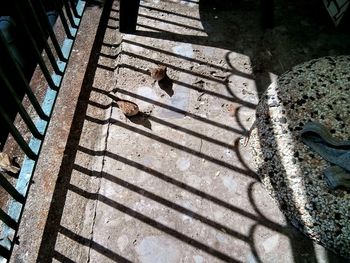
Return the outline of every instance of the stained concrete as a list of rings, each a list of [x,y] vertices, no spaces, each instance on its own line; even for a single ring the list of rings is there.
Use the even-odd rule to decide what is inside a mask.
[[[106,1],[99,28],[95,20],[89,20],[89,12],[84,15],[85,23],[94,27],[92,31],[80,29],[80,50],[85,56],[77,55],[71,64],[73,68],[65,79],[66,97],[60,97],[44,148],[37,174],[38,183],[33,185],[19,234],[20,240],[13,257],[13,262],[182,262],[341,262],[341,259],[305,238],[301,233],[289,226],[276,204],[256,178],[249,153],[241,144],[241,137],[246,135],[254,120],[255,107],[261,94],[273,79],[295,64],[329,52],[336,54],[349,51],[346,42],[334,41],[348,35],[342,31],[335,33],[330,25],[316,25],[300,14],[304,33],[301,37],[295,34],[294,19],[285,16],[273,30],[262,31],[258,3],[254,1],[241,1],[228,6],[199,4],[196,0],[141,1],[137,35],[119,35],[116,30],[118,13],[118,2]],[[118,98],[127,99],[138,104],[142,114],[127,119],[112,101]],[[169,82],[154,83],[147,70],[158,64],[167,65]],[[328,41],[302,43],[301,38],[314,39],[315,34]],[[86,64],[89,51],[90,58],[87,68],[76,74],[80,63]],[[81,87],[80,96],[69,92],[70,83],[74,88]],[[61,127],[63,133],[56,133],[62,119],[70,121]],[[277,17],[284,13],[281,5],[276,5]],[[65,152],[54,153],[61,144]],[[73,104],[77,101],[77,109],[63,106]],[[40,179],[47,183],[45,192]],[[75,83],[75,76],[82,82]],[[32,237],[31,229],[37,229]]]
[[[141,5],[137,35],[123,35],[115,74],[116,84],[107,91],[114,96],[136,102],[144,114],[127,119],[117,107],[112,108],[110,118],[102,122],[109,122],[109,126],[94,227],[93,242],[104,247],[114,254],[104,253],[91,247],[91,262],[133,261],[139,262],[300,262],[301,258],[311,262],[316,261],[321,248],[305,239],[288,226],[276,203],[269,197],[254,175],[249,154],[240,143],[240,138],[247,133],[254,120],[254,110],[260,91],[256,82],[256,71],[249,55],[229,49],[231,42],[223,30],[214,32],[212,37],[206,32],[200,18],[210,14],[211,10],[201,11],[196,1],[175,1],[171,2],[143,1]],[[148,69],[158,65],[166,65],[173,86],[162,87],[162,83],[154,83],[147,73]],[[229,15],[222,10],[214,19],[223,19]],[[269,72],[270,82],[275,78],[274,72]],[[254,27],[252,31],[256,30],[258,36],[260,28]]]

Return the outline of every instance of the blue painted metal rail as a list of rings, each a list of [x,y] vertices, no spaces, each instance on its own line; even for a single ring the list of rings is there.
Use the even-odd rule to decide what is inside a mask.
[[[0,209],[0,219],[3,223],[0,236],[0,262],[6,262],[10,259],[21,217],[43,141],[55,103],[61,83],[85,7],[85,2],[81,0],[52,0],[49,8],[39,0],[13,0],[8,9],[10,13],[5,20],[20,26],[28,46],[29,60],[34,61],[34,65],[38,64],[48,86],[44,98],[40,104],[29,83],[27,61],[12,43],[11,29],[0,28],[0,43],[1,47],[0,66],[0,96],[7,96],[26,125],[32,136],[28,143],[14,124],[7,108],[0,103],[0,122],[4,124],[23,152],[24,158],[15,186],[7,180],[2,171],[0,173],[0,184],[10,196],[7,205],[7,209]],[[60,44],[53,29],[48,12],[50,8],[56,12],[65,33],[65,40]],[[38,117],[33,119],[22,104],[22,99],[19,90],[26,95]],[[43,59],[43,50],[45,52],[47,59]],[[4,66],[7,62],[10,70]],[[5,64],[3,60],[7,59]]]

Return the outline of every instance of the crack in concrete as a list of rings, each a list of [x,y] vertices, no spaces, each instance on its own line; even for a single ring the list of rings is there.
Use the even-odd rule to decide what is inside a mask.
[[[99,193],[101,188],[102,174],[104,169],[106,154],[108,143],[110,128],[112,123],[109,121],[107,127],[102,131],[105,131],[104,143],[102,153],[103,151],[101,169],[98,175],[97,189],[96,190],[97,198],[94,203],[94,212],[91,226],[90,237],[89,247],[87,261],[85,262],[89,263],[91,259],[91,253],[92,247],[94,243],[93,238],[94,240],[94,231],[96,220],[97,214],[97,210],[99,199]],[[116,66],[113,75],[111,83],[116,83],[117,78],[116,77],[119,73],[119,69],[117,65],[119,65],[120,56],[122,48],[121,47],[122,38],[118,38],[118,33],[111,38],[115,38],[117,43],[118,47],[117,49],[113,48],[110,49],[110,53],[115,57],[114,63],[112,62],[110,63],[112,67]],[[110,97],[106,96],[108,98],[108,102],[109,108],[106,109],[108,120],[113,120],[112,119],[113,109],[113,101]]]
[[[106,135],[104,141],[103,154],[101,170],[99,173],[98,181],[98,185],[96,191],[98,197],[98,193],[99,194],[101,186],[101,180],[104,167],[105,160],[106,156],[105,152],[106,152],[108,142],[110,126],[111,126],[111,123],[109,122],[107,127],[106,130]],[[94,213],[91,227],[90,238],[89,250],[88,254],[87,263],[91,262],[90,261],[90,258],[93,241],[94,233],[94,229],[96,220],[97,210],[97,205],[99,201],[99,199],[97,198],[94,203]],[[109,120],[111,117],[113,112],[113,108],[112,104],[110,104],[109,113]]]

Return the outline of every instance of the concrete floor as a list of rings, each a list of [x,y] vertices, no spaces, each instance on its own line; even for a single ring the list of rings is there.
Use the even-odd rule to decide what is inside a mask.
[[[15,247],[13,261],[18,262],[200,262],[346,262],[308,239],[288,225],[278,207],[256,179],[248,149],[242,146],[241,139],[247,132],[254,121],[254,110],[261,94],[270,82],[293,65],[318,56],[350,52],[348,42],[337,41],[349,35],[340,29],[335,34],[331,24],[315,26],[307,16],[299,22],[305,30],[302,36],[294,34],[295,27],[293,18],[278,19],[283,15],[281,5],[276,6],[278,24],[273,30],[263,31],[260,25],[259,7],[255,1],[244,1],[228,6],[201,6],[196,0],[172,1],[141,1],[137,35],[120,35],[116,32],[119,2],[106,1],[104,9],[92,7],[86,11],[80,35],[89,32],[88,41],[81,39],[77,41],[74,69],[67,73],[63,92],[67,97],[59,99],[50,129],[57,136],[47,140],[37,173],[51,178],[44,187],[39,182],[33,185],[19,233],[21,243]],[[138,104],[142,113],[127,119],[113,102],[116,97],[130,100]],[[167,65],[169,81],[155,84],[146,70],[159,64]],[[79,61],[85,61],[78,54],[90,54],[86,47],[94,39],[94,44],[86,72],[79,72]],[[82,87],[79,98],[72,93],[70,98],[68,91],[70,85]],[[99,17],[103,13],[98,29],[86,16]],[[78,106],[71,117],[65,107],[69,102]],[[50,154],[58,156],[56,165],[49,161]],[[28,230],[34,227],[38,230],[29,234]],[[314,39],[315,35],[324,40],[320,42]],[[40,200],[43,190],[48,195]],[[304,45],[302,38],[311,40]]]

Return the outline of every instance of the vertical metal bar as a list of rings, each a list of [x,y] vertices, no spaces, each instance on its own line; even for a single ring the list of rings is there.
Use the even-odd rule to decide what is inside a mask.
[[[68,19],[69,20],[72,27],[74,28],[78,27],[77,26],[74,21],[72,13],[68,4],[67,0],[58,0],[64,5]]]
[[[62,8],[57,2],[57,0],[53,0],[54,5],[58,12],[61,20],[61,22],[63,26],[67,36],[69,39],[73,39],[73,37],[71,33],[70,29],[65,16],[62,10]]]
[[[120,9],[119,13],[120,17],[120,22],[119,26],[120,28],[120,32],[127,33],[134,33],[136,30],[137,19],[140,1],[141,0],[120,0]]]
[[[31,3],[29,0],[26,0],[26,8],[31,15],[32,19],[36,26],[36,28],[34,28],[40,32],[35,32],[37,36],[41,39],[41,41],[44,45],[45,50],[49,60],[56,74],[62,74],[62,73],[58,67],[56,60],[47,41],[47,38],[45,37],[45,33],[41,26],[40,21],[39,21],[37,16]],[[28,21],[25,21],[25,15],[22,11],[21,7],[18,4],[17,0],[15,1],[16,5],[16,9],[19,14],[21,21],[28,32],[30,32],[30,29],[27,25]],[[21,0],[23,6],[23,0],[22,1]],[[34,32],[31,32],[33,34],[34,36]]]
[[[28,114],[24,108],[21,102],[18,98],[17,95],[8,79],[5,75],[2,69],[0,67],[0,78],[4,83],[5,88],[9,91],[18,108],[20,114],[22,118],[28,127],[31,132],[34,136],[35,137],[39,139],[43,139],[43,134],[40,133],[33,122]]]
[[[6,53],[8,53],[12,62],[15,67],[16,72],[14,72],[14,75],[16,75],[20,77],[22,84],[23,82],[23,87],[29,99],[40,118],[47,121],[49,118],[44,112],[39,103],[28,83],[20,66],[19,66],[7,44],[1,32],[0,33],[0,41],[1,41],[3,45],[2,45],[5,49]]]
[[[5,224],[13,229],[17,229],[18,227],[18,223],[13,219],[6,213],[1,209],[0,210],[0,218]]]
[[[37,15],[42,19],[43,23],[43,25],[46,29],[49,34],[50,37],[53,45],[55,48],[55,50],[60,60],[65,62],[68,60],[64,56],[55,34],[52,28],[49,20],[46,14],[46,12],[41,0],[37,0],[33,2],[36,5]]]
[[[19,193],[13,185],[9,182],[8,181],[0,171],[0,184],[14,199],[23,204],[24,204],[25,200],[25,197]]]
[[[54,83],[52,79],[49,71],[45,64],[45,63],[38,48],[34,39],[29,29],[26,21],[22,17],[21,19],[23,23],[24,28],[30,43],[33,49],[39,64],[43,74],[51,89],[57,90],[58,88]]]
[[[0,106],[0,115],[6,123],[8,126],[11,134],[24,152],[30,159],[37,160],[37,156],[31,149],[25,141],[24,139],[12,122],[1,105]]]
[[[73,11],[73,13],[76,18],[80,18],[81,17],[78,13],[76,6],[76,2],[75,4],[76,1],[72,0],[70,0],[71,8]]]
[[[30,139],[29,145],[27,145],[23,138],[11,121],[0,104],[0,117],[6,121],[5,123],[10,129],[11,133],[17,142],[21,147],[23,149],[27,147],[24,151],[27,155],[24,159],[18,178],[16,186],[17,191],[24,196],[26,196],[29,190],[35,167],[37,158],[37,153],[39,153],[43,143],[43,141],[33,138]],[[2,211],[0,211],[0,218],[9,219],[9,225],[5,224],[1,230],[0,247],[0,259],[1,263],[5,259],[9,259],[14,245],[15,239],[11,238],[16,236],[19,223],[25,206],[19,202],[12,199],[8,206],[8,213],[6,214]],[[50,115],[54,107],[58,92],[52,89],[48,89],[42,104],[42,108],[44,112]],[[67,38],[63,41],[62,50],[64,56],[68,58],[74,43],[74,39],[72,35],[76,36],[77,29],[68,28],[67,24]],[[45,133],[49,123],[43,120],[37,120],[36,126],[40,132]],[[77,6],[78,13],[82,15],[84,11],[86,3],[85,0],[79,0]],[[53,80],[59,87],[63,77],[60,75],[53,74]],[[64,62],[59,62],[58,64],[63,72],[67,64]],[[76,24],[79,26],[81,20],[75,17]],[[32,45],[32,39],[28,42]],[[33,49],[37,48],[34,44]],[[38,55],[36,51],[34,55]]]

